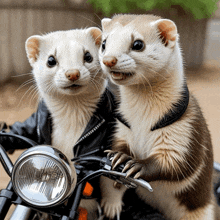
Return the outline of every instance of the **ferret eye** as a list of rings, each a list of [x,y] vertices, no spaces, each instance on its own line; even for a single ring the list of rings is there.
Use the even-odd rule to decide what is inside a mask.
[[[132,46],[132,50],[140,51],[141,50],[144,48],[144,42],[140,40],[136,40],[133,44]]]
[[[93,58],[89,52],[86,52],[84,56],[84,61],[90,63],[93,61]]]
[[[51,68],[52,67],[54,67],[57,63],[56,58],[55,60],[54,56],[50,56],[48,59],[47,64],[47,66]]]
[[[105,49],[106,41],[105,39],[102,43],[102,51],[106,50]]]

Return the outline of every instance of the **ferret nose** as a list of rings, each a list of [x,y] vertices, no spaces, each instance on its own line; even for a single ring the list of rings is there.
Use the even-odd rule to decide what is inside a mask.
[[[77,69],[71,69],[73,70],[68,70],[65,74],[67,79],[69,79],[69,80],[74,82],[75,81],[79,79],[80,75],[80,71]]]
[[[103,58],[103,63],[107,66],[111,68],[111,67],[115,66],[117,62],[117,58],[113,56],[107,56]]]

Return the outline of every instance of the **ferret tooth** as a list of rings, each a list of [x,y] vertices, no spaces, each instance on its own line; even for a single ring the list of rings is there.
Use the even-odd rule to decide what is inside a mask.
[[[123,74],[121,73],[112,72],[111,75],[113,79],[119,79],[117,80],[123,79]]]

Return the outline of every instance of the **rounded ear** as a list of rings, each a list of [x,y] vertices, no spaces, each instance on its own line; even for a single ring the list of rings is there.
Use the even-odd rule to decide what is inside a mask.
[[[103,18],[101,21],[102,29],[105,30],[106,29],[106,25],[107,27],[108,25],[111,21],[113,19],[107,18]]]
[[[30,37],[26,40],[25,47],[28,59],[30,64],[32,65],[37,61],[39,54],[39,49],[40,41],[42,37],[38,35],[35,35]]]
[[[160,36],[160,37],[165,46],[172,48],[174,47],[178,39],[177,27],[176,26],[174,22],[168,19],[160,19],[153,23],[157,26]]]
[[[98,28],[94,27],[89,28],[87,29],[88,33],[90,33],[94,40],[95,40],[95,44],[99,46],[100,46],[101,42],[102,35],[102,31]]]

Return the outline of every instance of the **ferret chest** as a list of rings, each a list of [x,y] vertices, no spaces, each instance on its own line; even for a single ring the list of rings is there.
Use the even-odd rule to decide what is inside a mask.
[[[56,115],[56,117],[54,117],[53,129],[52,140],[52,145],[56,148],[63,152],[70,160],[74,157],[73,152],[73,148],[76,143],[82,134],[88,122],[88,120],[86,120],[82,117],[86,117],[82,114],[79,116],[73,111],[71,112],[65,111],[65,114],[61,114],[61,116]]]
[[[153,141],[151,136],[150,131],[146,130],[146,127],[143,125],[139,124],[139,126],[131,126],[130,130],[129,128],[128,128],[120,122],[119,121],[118,127],[119,127],[118,131],[117,136],[119,139],[124,138],[128,144],[131,152],[135,157],[140,159],[144,159],[148,157],[151,151],[153,145]]]
[[[58,126],[54,128],[54,131],[52,137],[52,145],[61,151],[70,159],[71,159],[74,157],[73,152],[73,148],[79,138],[82,134],[84,130],[84,128],[76,128],[72,126],[69,126],[69,129],[67,129],[63,127]]]

